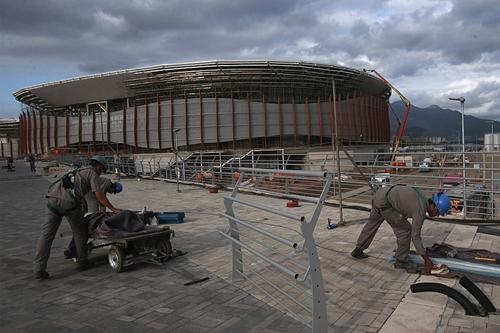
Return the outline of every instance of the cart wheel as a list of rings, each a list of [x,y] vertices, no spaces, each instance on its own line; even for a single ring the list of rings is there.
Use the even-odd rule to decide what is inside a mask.
[[[162,240],[157,243],[157,249],[160,255],[166,256],[168,257],[172,255],[172,246],[169,240]]]
[[[114,245],[110,247],[108,254],[108,262],[113,271],[117,273],[123,271],[124,254],[123,247]]]

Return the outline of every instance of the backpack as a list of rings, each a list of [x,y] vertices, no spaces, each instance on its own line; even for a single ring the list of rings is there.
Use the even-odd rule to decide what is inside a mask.
[[[80,206],[81,204],[80,200],[77,199],[74,193],[74,179],[77,173],[86,168],[77,168],[68,172],[61,177],[50,185],[47,193],[46,198],[48,198],[47,206],[49,210],[58,215],[65,215]]]

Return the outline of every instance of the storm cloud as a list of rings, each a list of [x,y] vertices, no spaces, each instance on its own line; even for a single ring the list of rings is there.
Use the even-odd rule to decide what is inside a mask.
[[[274,0],[243,1],[213,0],[209,1],[155,0],[120,1],[116,0],[84,1],[69,0],[23,1],[0,0],[0,67],[1,73],[0,115],[16,115],[18,111],[12,95],[15,90],[37,83],[112,70],[165,63],[220,59],[251,59],[300,60],[342,65],[357,68],[373,68],[384,75],[417,105],[423,107],[433,104],[456,109],[457,105],[448,101],[448,96],[465,96],[468,113],[482,117],[500,119],[499,97],[500,79],[500,13],[494,0],[470,1],[421,0],[417,2],[401,0],[383,1],[368,0],[363,2],[320,0],[310,1]]]

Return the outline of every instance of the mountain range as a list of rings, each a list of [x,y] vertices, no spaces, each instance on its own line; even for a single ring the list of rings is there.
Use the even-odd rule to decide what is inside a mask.
[[[432,105],[425,108],[422,108],[412,105],[405,131],[404,136],[411,138],[434,137],[443,137],[450,141],[458,141],[461,137],[461,112],[449,109],[444,109],[436,105]],[[491,133],[491,120],[482,119],[466,114],[467,110],[465,110],[464,123],[466,142],[474,143],[483,139],[485,133]],[[389,111],[389,115],[392,135],[396,135],[398,124],[394,113],[398,116],[401,122],[404,120],[405,110],[404,102],[398,101],[391,103],[393,112]],[[494,120],[494,130],[496,133],[500,132],[500,122]]]

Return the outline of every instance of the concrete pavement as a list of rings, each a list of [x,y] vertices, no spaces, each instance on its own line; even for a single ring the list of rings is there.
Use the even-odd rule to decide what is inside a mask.
[[[31,279],[31,262],[45,204],[43,197],[49,183],[45,178],[31,176],[26,169],[19,166],[16,173],[2,173],[0,179],[0,309],[4,315],[0,318],[0,331],[52,332],[63,331],[156,332],[292,332],[311,331],[305,325],[284,314],[282,304],[278,304],[253,285],[244,281],[232,282],[230,245],[217,233],[227,229],[227,222],[216,214],[223,210],[223,195],[228,193],[209,194],[206,189],[181,185],[182,193],[176,193],[175,184],[149,180],[122,179],[125,188],[123,193],[109,198],[116,206],[139,211],[145,206],[154,211],[186,211],[186,223],[172,226],[176,233],[174,247],[189,252],[186,256],[174,259],[162,267],[146,264],[138,265],[121,274],[112,273],[107,265],[104,250],[90,255],[98,265],[89,271],[76,272],[72,264],[63,258],[62,252],[71,236],[68,224],[64,222],[54,243],[48,270],[52,276],[52,280],[40,282]],[[387,259],[395,249],[395,238],[388,224],[383,224],[368,252],[371,258],[360,261],[349,256],[363,223],[356,222],[331,230],[325,229],[327,217],[338,220],[338,209],[325,206],[314,235],[319,249],[328,303],[328,320],[332,332],[500,332],[498,316],[486,318],[471,318],[463,315],[463,310],[445,297],[433,297],[427,293],[416,296],[408,294],[409,286],[421,276],[394,269]],[[426,222],[422,231],[424,244],[428,246],[441,241],[454,242],[458,245],[500,251],[499,237],[475,234],[475,230],[459,230],[455,225]],[[238,208],[237,213],[268,230],[290,239],[297,237],[298,225],[248,209]],[[252,200],[283,209],[286,200],[248,195]],[[496,286],[479,284],[496,305],[500,307],[500,289]],[[362,221],[369,213],[345,209],[344,214],[347,221]],[[211,277],[208,282],[186,287],[185,282],[204,276]],[[313,208],[310,204],[303,203],[294,212],[307,214]],[[306,292],[301,295],[306,303],[310,298]],[[455,285],[457,280],[447,280],[448,284]]]

